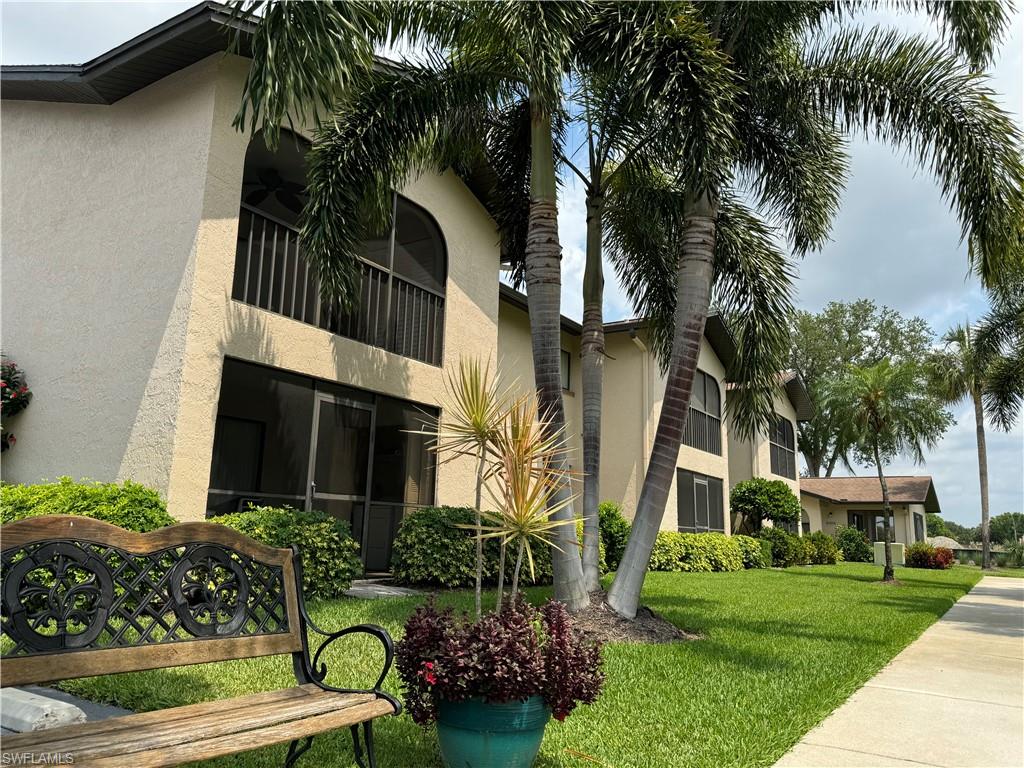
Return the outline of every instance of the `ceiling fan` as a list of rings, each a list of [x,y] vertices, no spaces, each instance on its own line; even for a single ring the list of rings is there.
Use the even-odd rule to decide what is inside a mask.
[[[305,193],[304,185],[284,179],[274,167],[256,170],[257,181],[246,181],[243,187],[255,187],[243,197],[246,204],[258,207],[268,196],[272,196],[283,206],[294,214],[299,214],[304,204],[303,200]]]

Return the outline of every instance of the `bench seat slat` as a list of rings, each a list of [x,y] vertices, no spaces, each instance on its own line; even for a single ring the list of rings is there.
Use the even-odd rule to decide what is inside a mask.
[[[362,722],[380,716],[395,713],[392,704],[371,694],[341,694],[322,690],[311,685],[204,704],[220,705],[220,709],[200,709],[206,705],[194,705],[4,738],[4,752],[71,753],[77,766],[122,766],[130,764],[135,768],[178,765],[182,762],[205,759],[238,752],[242,744],[246,750],[285,742]]]

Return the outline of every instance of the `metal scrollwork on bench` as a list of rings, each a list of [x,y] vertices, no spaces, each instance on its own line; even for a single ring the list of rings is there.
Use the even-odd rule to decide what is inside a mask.
[[[239,637],[290,632],[282,567],[260,562],[225,545],[196,542],[141,555],[91,541],[51,540],[12,548],[2,552],[2,646],[3,658],[78,650],[151,645],[209,637]]]

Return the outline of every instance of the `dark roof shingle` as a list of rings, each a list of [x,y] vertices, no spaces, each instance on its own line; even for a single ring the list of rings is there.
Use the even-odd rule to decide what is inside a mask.
[[[834,477],[830,478],[800,478],[800,493],[806,493],[839,503],[883,503],[881,485],[877,477]],[[931,476],[886,476],[891,503],[902,504],[916,503],[925,505],[927,512],[940,512],[939,504]]]

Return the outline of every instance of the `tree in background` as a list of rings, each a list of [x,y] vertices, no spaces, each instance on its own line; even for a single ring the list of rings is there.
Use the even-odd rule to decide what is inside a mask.
[[[884,359],[896,364],[923,359],[931,349],[933,334],[927,323],[919,317],[905,317],[897,311],[866,299],[850,302],[830,302],[820,313],[797,311],[794,320],[790,365],[803,378],[814,407],[814,415],[809,421],[799,423],[798,444],[811,477],[831,477],[838,464],[849,466],[851,446],[846,436],[851,415],[844,403],[829,404],[826,394],[838,379],[845,375],[849,366],[868,367]]]
[[[892,508],[884,470],[886,465],[899,455],[908,455],[916,464],[924,461],[924,448],[933,448],[952,422],[950,414],[943,409],[942,402],[932,393],[923,366],[910,362],[895,364],[883,360],[868,367],[849,367],[845,376],[834,383],[828,395],[828,402],[833,405],[837,400],[851,415],[848,437],[852,449],[860,463],[875,466],[880,483],[883,499],[884,543],[885,560],[883,581],[894,581],[891,549],[892,537]]]
[[[928,537],[933,537],[942,536],[951,538],[955,538],[950,531],[946,523],[938,513],[926,513],[926,532]]]
[[[950,536],[962,545],[968,545],[974,543],[979,542],[981,537],[980,526],[968,527],[950,520],[944,520]]]
[[[1000,514],[991,518],[989,529],[991,541],[1006,545],[1020,541],[1024,535],[1024,513],[1013,512]]]

